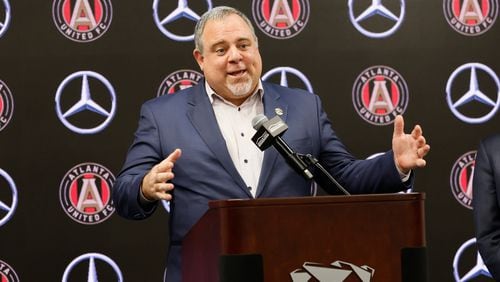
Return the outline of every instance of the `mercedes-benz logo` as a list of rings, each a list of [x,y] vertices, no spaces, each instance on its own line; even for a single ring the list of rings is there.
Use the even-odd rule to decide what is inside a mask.
[[[115,91],[110,82],[104,77],[96,72],[88,71],[80,71],[67,76],[59,86],[56,93],[55,99],[57,116],[66,127],[75,132],[81,134],[93,134],[99,132],[109,125],[114,116],[116,109],[116,96]],[[89,128],[83,128],[74,125],[67,119],[85,110],[86,110],[96,113],[100,116],[104,117],[104,121],[97,126]],[[67,85],[72,81],[81,78],[80,96],[79,101],[75,103],[68,109],[64,110],[61,104],[61,97]],[[100,83],[104,85],[109,96],[110,104],[111,109],[107,110],[93,99],[89,85],[89,79],[96,79]],[[100,93],[92,93],[95,95]]]
[[[153,7],[153,17],[155,22],[157,26],[164,35],[173,40],[178,41],[192,41],[194,38],[194,34],[188,35],[178,35],[168,30],[165,26],[178,20],[181,18],[184,18],[196,22],[202,17],[188,6],[188,0],[178,0],[177,8],[172,11],[172,12],[162,19],[160,19],[159,12],[159,8],[160,0],[154,0]],[[212,5],[211,0],[205,0],[208,8],[207,10],[212,9]]]
[[[456,69],[449,77],[446,87],[446,100],[451,111],[457,118],[467,123],[476,124],[486,122],[494,116],[500,106],[500,82],[498,77],[492,69],[485,65],[478,63],[467,63]],[[474,100],[491,108],[487,114],[479,117],[470,117],[458,110],[462,106],[468,104]],[[454,102],[452,95],[454,85],[458,75],[466,71],[470,71],[470,74],[468,82],[468,87],[464,94]],[[487,74],[488,78],[492,80],[496,87],[496,92],[486,96],[485,92],[480,89],[480,85],[478,77],[478,71],[481,71]],[[496,97],[492,98],[491,97],[496,95]]]
[[[106,256],[102,254],[98,253],[88,253],[80,256],[76,258],[67,266],[65,270],[62,278],[62,282],[67,282],[70,274],[73,269],[80,263],[88,260],[89,264],[88,269],[88,274],[87,281],[98,281],[97,276],[97,271],[95,263],[96,259],[103,261],[113,268],[114,271],[119,282],[123,281],[123,276],[121,271],[117,264],[113,260]]]
[[[303,82],[306,87],[307,91],[313,93],[313,89],[311,84],[305,75],[303,74],[298,70],[294,68],[290,67],[277,67],[272,69],[267,72],[262,76],[262,80],[266,81],[267,80],[272,76],[276,74],[280,74],[280,85],[283,86],[288,87],[288,73],[292,74],[297,77]]]
[[[0,22],[0,37],[2,37],[7,30],[9,26],[11,17],[11,9],[8,0],[3,0],[4,10],[4,21],[2,22]]]
[[[472,267],[462,276],[459,273],[459,265],[461,257],[465,250],[470,247],[476,244],[476,238],[472,238],[465,242],[461,246],[457,251],[454,258],[453,263],[453,273],[454,277],[457,282],[464,282],[479,276],[483,275],[488,277],[492,277],[483,261],[483,260],[479,253],[476,251],[477,255],[476,256],[476,264]]]
[[[10,201],[10,205],[5,202],[1,199],[0,200],[0,226],[1,226],[8,222],[13,215],[16,209],[18,201],[17,190],[16,186],[13,180],[4,170],[0,169],[0,176],[4,178],[8,183],[10,187],[12,198]],[[4,212],[7,214],[2,217],[1,217]]]
[[[357,30],[361,32],[365,36],[373,38],[383,38],[387,37],[391,35],[399,28],[403,21],[405,14],[405,0],[400,0],[400,8],[399,15],[396,15],[387,8],[382,4],[382,0],[372,0],[371,5],[358,15],[356,17],[354,11],[354,0],[349,0],[348,4],[350,20]],[[378,32],[370,31],[362,26],[360,23],[375,16],[380,16],[388,19],[394,23],[391,28],[382,32]]]

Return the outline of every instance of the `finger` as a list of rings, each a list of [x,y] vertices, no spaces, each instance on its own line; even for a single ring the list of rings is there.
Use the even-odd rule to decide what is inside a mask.
[[[181,150],[179,149],[175,149],[170,155],[166,157],[163,161],[158,164],[157,171],[159,172],[163,172],[171,170],[173,168],[174,164],[181,155]]]
[[[158,183],[154,185],[154,193],[167,193],[173,190],[174,188],[174,184],[170,183]]]
[[[425,145],[425,146],[419,149],[420,151],[420,155],[419,153],[420,158],[422,158],[427,155],[430,150],[430,146],[429,145]]]
[[[420,126],[418,125],[416,125],[412,131],[412,133],[411,134],[414,139],[416,139],[420,136],[422,136],[422,130]]]
[[[172,195],[168,193],[164,193],[158,192],[159,193],[155,193],[156,198],[159,200],[164,200],[168,201],[172,200]]]
[[[178,148],[174,150],[166,159],[166,161],[173,162],[171,163],[175,163],[177,160],[181,155],[181,150]]]
[[[426,165],[426,161],[423,159],[418,159],[416,162],[416,166],[420,168],[425,167]]]
[[[170,183],[163,183],[159,184],[156,184],[155,187],[154,195],[157,199],[162,200],[168,200],[168,201],[172,199],[172,195],[171,192],[174,188],[174,185]]]
[[[164,172],[156,174],[155,181],[155,183],[163,183],[168,181],[174,178],[174,174],[171,172]]]
[[[420,136],[419,138],[418,136],[417,143],[418,147],[422,147],[426,144],[426,140],[424,136]]]
[[[394,131],[393,136],[400,136],[404,134],[404,121],[402,116],[401,115],[397,115],[394,122]]]

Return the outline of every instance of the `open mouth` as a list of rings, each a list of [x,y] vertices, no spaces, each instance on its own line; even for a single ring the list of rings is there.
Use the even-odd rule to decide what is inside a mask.
[[[243,76],[246,72],[246,70],[238,70],[240,71],[228,72],[228,75],[236,77]]]

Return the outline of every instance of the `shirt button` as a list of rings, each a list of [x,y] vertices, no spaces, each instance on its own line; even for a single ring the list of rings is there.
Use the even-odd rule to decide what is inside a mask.
[[[244,133],[241,133],[241,136],[244,137],[245,136]]]
[[[244,163],[248,163],[248,160],[246,159],[244,159]]]

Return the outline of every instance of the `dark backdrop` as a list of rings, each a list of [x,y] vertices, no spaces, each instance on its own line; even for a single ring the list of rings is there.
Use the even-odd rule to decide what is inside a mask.
[[[94,252],[108,256],[118,265],[125,281],[161,281],[166,257],[168,213],[162,208],[146,221],[128,221],[115,214],[97,224],[82,224],[69,217],[64,211],[60,198],[61,182],[70,169],[82,163],[98,163],[116,175],[120,169],[136,128],[140,106],[144,101],[154,98],[165,76],[182,69],[200,71],[192,57],[193,41],[179,42],[164,36],[153,20],[153,1],[112,1],[112,20],[108,29],[102,36],[91,42],[75,42],[62,35],[53,21],[53,1],[10,0],[12,18],[7,30],[0,39],[0,78],[10,90],[14,107],[11,119],[0,132],[0,168],[13,178],[18,194],[18,204],[11,218],[0,227],[0,264],[8,264],[22,281],[59,281],[69,264],[78,256]],[[404,113],[407,133],[417,123],[423,127],[425,135],[432,148],[426,169],[416,171],[415,191],[426,193],[427,240],[431,281],[453,281],[453,259],[460,246],[474,236],[471,210],[458,202],[452,193],[453,167],[460,156],[475,149],[480,139],[500,130],[498,115],[480,124],[469,124],[455,117],[446,102],[446,84],[453,71],[463,64],[477,62],[488,66],[495,72],[499,67],[498,43],[500,38],[498,24],[479,36],[468,36],[458,33],[448,24],[442,7],[449,1],[406,1],[406,15],[399,29],[393,35],[379,39],[370,38],[360,33],[349,20],[348,1],[317,1],[294,1],[299,5],[307,5],[310,11],[307,23],[302,31],[287,39],[274,39],[256,28],[264,64],[263,73],[276,67],[294,67],[308,78],[316,94],[320,96],[337,133],[355,156],[362,158],[387,150],[391,147],[392,125],[372,125],[361,118],[353,105],[353,87],[356,79],[364,69],[378,65],[387,66],[397,71],[406,80],[408,105]],[[68,129],[56,115],[55,94],[62,81],[71,74],[84,70],[99,73],[111,83],[116,93],[116,112],[109,126],[94,134],[79,134]],[[499,93],[498,86],[483,73],[479,74],[483,92],[496,102]],[[189,35],[195,24],[182,19],[166,26],[174,33]],[[239,8],[252,19],[252,1],[214,1],[213,6],[225,4]],[[473,248],[460,261],[458,272],[462,276],[477,262]],[[98,124],[103,118],[83,111],[82,116],[70,119],[78,125]],[[0,201],[8,206],[12,204],[10,184],[0,177]],[[176,0],[158,1],[159,18],[163,18],[178,5]],[[73,268],[70,281],[87,281],[87,265]],[[96,260],[100,278],[113,280],[114,273]],[[200,15],[206,7],[206,0],[190,0],[188,5]],[[387,21],[367,21],[366,26],[381,30],[388,25]],[[455,96],[467,92],[468,76],[456,87]],[[477,101],[466,112],[478,116],[485,112]],[[94,94],[96,101],[110,108],[110,97]],[[398,16],[400,1],[383,1]],[[356,15],[372,1],[356,1],[354,7]],[[498,1],[478,1],[483,6],[498,9]],[[299,80],[289,77],[290,86],[303,87]],[[66,92],[79,93],[79,87],[68,85]],[[470,169],[462,174],[462,183],[470,178]],[[94,81],[89,84],[104,92],[104,88]],[[0,209],[0,217],[8,213]],[[71,99],[64,103],[67,110]],[[480,277],[473,281],[485,281]]]

